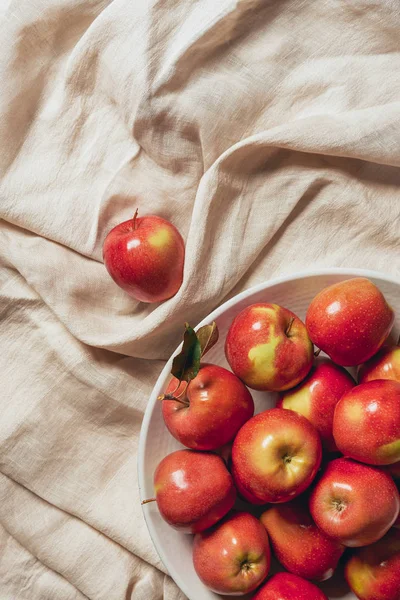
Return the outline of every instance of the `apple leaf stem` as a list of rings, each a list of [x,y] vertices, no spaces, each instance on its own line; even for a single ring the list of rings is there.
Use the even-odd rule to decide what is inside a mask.
[[[189,406],[189,402],[181,398],[186,394],[190,382],[186,382],[186,384],[183,390],[177,395],[175,395],[181,383],[181,381],[179,381],[178,385],[175,389],[174,391],[158,396],[158,400],[162,401],[167,400],[176,401],[186,406]]]
[[[318,348],[317,349],[314,353],[314,357],[318,357],[321,352],[321,350],[322,349]]]
[[[167,395],[173,396],[175,395],[179,388],[182,382],[183,381],[179,380],[178,381],[177,385],[173,391],[169,392],[169,394]]]
[[[141,505],[143,505],[156,501],[156,498],[154,497],[152,498],[146,499],[141,502]]]

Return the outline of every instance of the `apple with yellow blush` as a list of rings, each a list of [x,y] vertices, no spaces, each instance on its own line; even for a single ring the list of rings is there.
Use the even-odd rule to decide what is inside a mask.
[[[290,502],[273,506],[263,513],[260,518],[261,522],[266,528],[275,556],[285,569],[294,574],[307,579],[318,581],[324,581],[332,576],[345,549],[340,543],[324,534],[313,521],[308,509],[307,502],[300,498],[298,498]]]
[[[345,577],[350,587],[359,600],[400,600],[400,530],[391,529],[385,536],[375,543],[369,546],[359,549],[348,561],[345,568]]]
[[[282,391],[293,387],[303,380],[310,371],[313,361],[313,346],[303,322],[291,311],[276,304],[258,303],[247,307],[238,314],[232,323],[228,332],[225,345],[225,353],[228,361],[233,371],[245,384],[254,389],[264,391]]]
[[[339,282],[323,289],[312,301],[307,311],[306,320],[307,329],[311,339],[316,346],[323,351],[336,363],[343,366],[353,366],[361,364],[371,358],[383,345],[389,336],[394,320],[394,313],[381,292],[369,279],[358,277]]]
[[[179,232],[172,223],[156,215],[148,215],[138,218],[137,211],[132,219],[119,224],[110,231],[105,239],[103,246],[103,257],[106,268],[114,281],[131,296],[140,301],[148,303],[154,303],[166,300],[175,295],[182,284],[185,249],[183,240]]]
[[[195,571],[203,583],[215,593],[236,596],[242,596],[258,587],[264,580],[269,572],[271,556],[268,536],[263,526],[253,515],[245,512],[234,512],[212,528],[195,536],[193,546],[193,560]]]
[[[364,383],[378,379],[385,379],[394,380],[400,383],[400,346],[393,346],[387,347],[385,346],[367,362],[360,366],[358,373],[358,379],[359,383]]]
[[[333,423],[333,433],[336,444],[341,453],[355,460],[374,465],[388,465],[400,461],[400,383],[392,380],[375,380],[358,385],[345,394],[336,405]]]
[[[237,489],[244,499],[256,505],[285,502],[292,499],[303,492],[312,482],[321,464],[322,450],[320,438],[315,428],[305,417],[289,410],[274,408],[258,414],[245,423],[239,431],[232,445],[232,472]]]
[[[318,358],[307,377],[296,387],[280,394],[277,403],[277,407],[288,409],[303,415],[312,423],[319,433],[325,450],[332,452],[337,451],[332,431],[335,407],[341,397],[355,386],[355,382],[346,370],[327,359]]]

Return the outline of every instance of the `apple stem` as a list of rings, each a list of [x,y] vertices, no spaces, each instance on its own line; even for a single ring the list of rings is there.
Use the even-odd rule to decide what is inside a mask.
[[[294,321],[294,317],[292,317],[289,322],[288,326],[285,333],[287,337],[288,336],[289,338],[289,335],[292,325]]]
[[[314,353],[314,357],[318,357],[321,352],[321,350],[322,349],[318,348],[317,349]]]
[[[170,391],[170,395],[175,395],[175,394],[178,390],[182,382],[183,381],[179,380],[177,385],[175,389],[171,392]]]
[[[144,504],[150,503],[156,501],[156,498],[148,498],[150,499],[143,500],[141,503],[141,505],[146,505]]]
[[[400,346],[400,334],[397,342],[397,346]]]
[[[136,222],[138,214],[138,209],[136,209],[135,213],[132,220],[132,226],[133,230],[136,230],[137,227]]]

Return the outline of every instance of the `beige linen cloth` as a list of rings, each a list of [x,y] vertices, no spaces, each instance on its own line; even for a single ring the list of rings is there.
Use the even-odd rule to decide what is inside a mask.
[[[396,0],[0,0],[0,257],[1,261],[0,478],[0,600],[176,600],[184,598],[159,562],[143,521],[137,490],[136,457],[140,424],[151,389],[167,357],[179,341],[184,319],[194,325],[228,296],[271,277],[313,267],[339,266],[373,268],[400,278],[400,3]],[[102,243],[111,226],[132,216],[136,206],[141,214],[156,213],[173,221],[187,241],[184,284],[174,299],[157,306],[136,303],[113,283],[102,264]]]

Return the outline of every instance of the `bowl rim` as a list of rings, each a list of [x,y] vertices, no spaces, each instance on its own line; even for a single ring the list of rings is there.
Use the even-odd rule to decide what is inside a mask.
[[[276,277],[255,285],[235,295],[220,305],[205,317],[195,328],[196,329],[216,319],[228,309],[252,295],[276,285],[309,277],[314,277],[330,275],[337,275],[372,278],[400,286],[400,280],[375,270],[356,268],[331,267],[318,269],[306,269],[294,274],[289,274]],[[159,394],[159,390],[170,373],[173,359],[182,347],[182,342],[170,356],[156,381],[146,407],[140,430],[137,459],[138,484],[140,501],[144,501],[145,475],[144,462],[145,448],[151,416]],[[146,505],[142,505],[143,514],[153,545],[167,572],[172,578],[181,591],[190,599],[190,591],[185,582],[181,577],[180,573],[170,568],[168,557],[156,542],[158,535],[157,531],[148,517]]]

